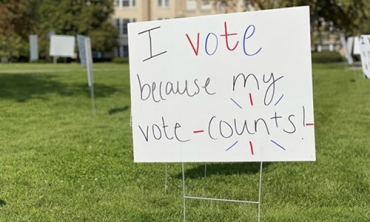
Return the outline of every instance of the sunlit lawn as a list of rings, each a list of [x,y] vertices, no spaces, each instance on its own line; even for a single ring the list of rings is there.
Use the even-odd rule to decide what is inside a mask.
[[[0,221],[126,221],[130,222],[165,221],[183,221],[183,198],[181,164],[168,164],[168,177],[165,164],[138,164],[133,162],[132,142],[130,122],[130,99],[128,66],[116,64],[98,64],[94,65],[96,117],[92,115],[90,93],[87,83],[86,71],[78,64],[0,64]],[[317,162],[265,163],[263,168],[261,221],[370,221],[370,81],[363,78],[360,70],[353,71],[344,65],[315,65],[313,71]],[[185,164],[188,195],[236,199],[258,200],[259,163],[207,163],[207,176],[204,178],[205,164]],[[186,221],[212,222],[219,221],[257,221],[257,205],[195,200],[186,200]]]

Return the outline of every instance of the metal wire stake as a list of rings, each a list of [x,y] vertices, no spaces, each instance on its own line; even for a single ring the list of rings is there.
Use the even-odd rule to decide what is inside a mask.
[[[258,222],[260,222],[260,213],[261,209],[260,211],[261,207],[261,196],[262,180],[262,173],[263,163],[261,160],[260,167],[260,171],[259,184],[259,188],[258,203]]]
[[[94,116],[96,116],[95,102],[94,99],[95,101],[94,94],[94,88],[92,84],[90,87],[91,98],[92,110]]]
[[[168,184],[168,163],[166,163],[165,166],[165,184],[164,188],[165,190],[165,194],[167,194]]]
[[[205,174],[204,179],[204,184],[203,193],[205,193],[206,189],[207,182],[206,178],[207,174],[207,163],[205,163],[205,172],[204,176]]]
[[[186,222],[186,204],[185,199],[186,195],[185,184],[185,177],[184,168],[184,164],[182,161],[182,172],[183,188],[183,214],[184,222]]]

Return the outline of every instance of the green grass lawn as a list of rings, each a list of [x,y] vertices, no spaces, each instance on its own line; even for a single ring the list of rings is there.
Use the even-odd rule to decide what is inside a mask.
[[[125,221],[129,222],[166,221],[183,221],[182,164],[168,164],[167,189],[165,193],[166,164],[134,164],[130,121],[130,99],[128,66],[117,64],[94,64],[96,117],[92,115],[90,93],[87,83],[86,71],[78,64],[0,64],[0,221]],[[295,162],[265,163],[263,169],[261,221],[291,222],[304,221],[370,221],[370,81],[363,78],[360,70],[354,71],[343,65],[332,65],[318,64],[313,67],[316,144],[317,162]],[[205,165],[195,164],[185,164],[187,195],[234,199],[258,200],[259,163],[219,163],[207,164],[207,177],[204,177]],[[203,222],[234,221],[257,221],[257,205],[197,200],[186,200],[187,221]]]

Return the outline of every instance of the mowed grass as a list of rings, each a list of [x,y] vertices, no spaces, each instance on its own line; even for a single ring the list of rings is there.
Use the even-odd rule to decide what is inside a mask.
[[[126,221],[130,222],[165,221],[183,221],[183,196],[181,164],[168,164],[166,178],[166,164],[154,163],[150,164],[134,163],[130,122],[130,99],[128,66],[115,64],[94,64],[96,117],[92,115],[90,93],[87,83],[86,71],[78,64],[5,64],[0,67],[0,221]],[[305,162],[263,163],[261,221],[370,221],[370,81],[363,78],[360,70],[352,70],[344,65],[313,65],[316,144],[317,162]],[[258,200],[259,163],[207,163],[205,176],[205,164],[187,163],[185,167],[187,195],[246,200]],[[206,222],[223,221],[257,221],[257,205],[197,200],[186,200],[186,221]]]

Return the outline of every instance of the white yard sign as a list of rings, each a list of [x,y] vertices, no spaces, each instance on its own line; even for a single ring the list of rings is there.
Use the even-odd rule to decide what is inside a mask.
[[[85,62],[87,69],[88,83],[89,87],[92,87],[94,81],[93,68],[92,50],[91,49],[91,41],[89,37],[85,37],[83,41],[84,41],[84,50],[85,56],[84,54]]]
[[[242,13],[136,23],[129,23],[130,69],[134,162],[198,162],[315,161],[315,150],[310,35],[309,7],[292,8]]]
[[[360,37],[356,36],[357,37],[353,37],[353,54],[355,55],[359,55],[361,54],[360,43]]]
[[[94,83],[93,66],[93,62],[91,46],[91,41],[89,37],[85,37],[83,41],[84,41],[84,50],[85,56],[84,54],[85,60],[85,62],[87,69],[88,84],[90,89],[91,95],[92,108],[94,116],[95,116],[96,112],[95,111],[94,92]]]
[[[70,57],[73,57],[74,55],[75,41],[75,37],[74,36],[62,35],[51,35],[50,44],[50,50],[49,52],[50,56]]]
[[[359,45],[360,49],[361,61],[363,72],[366,78],[370,78],[370,35],[361,35],[359,39]]]

